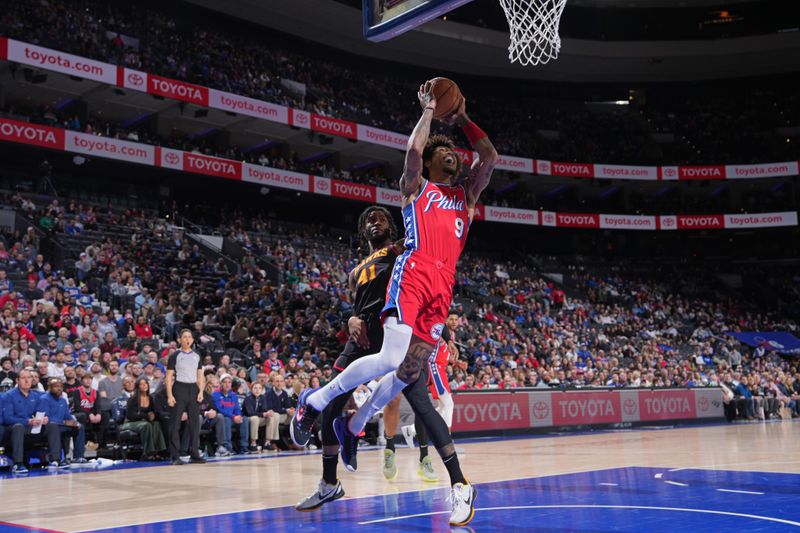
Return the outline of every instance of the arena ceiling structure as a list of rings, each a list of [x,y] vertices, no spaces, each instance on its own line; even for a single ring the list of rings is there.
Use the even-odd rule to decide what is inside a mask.
[[[533,68],[508,64],[508,30],[497,0],[477,0],[394,39],[380,43],[371,43],[363,39],[360,0],[232,0],[222,3],[211,0],[186,0],[191,3],[350,53],[457,73],[514,78],[570,82],[610,83],[619,82],[640,83],[702,81],[790,73],[800,68],[800,3],[792,0],[568,0],[561,25],[562,49],[558,60]]]

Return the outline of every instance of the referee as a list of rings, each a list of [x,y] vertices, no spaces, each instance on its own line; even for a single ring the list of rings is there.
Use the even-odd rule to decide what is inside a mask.
[[[199,409],[198,404],[203,401],[203,391],[205,387],[205,380],[200,355],[191,348],[194,342],[191,330],[183,329],[180,333],[179,339],[181,348],[169,357],[165,382],[168,402],[170,409],[169,432],[169,450],[173,465],[180,465],[184,464],[180,457],[180,433],[181,419],[184,412],[188,414],[189,450],[191,463],[206,463],[205,459],[199,454]]]

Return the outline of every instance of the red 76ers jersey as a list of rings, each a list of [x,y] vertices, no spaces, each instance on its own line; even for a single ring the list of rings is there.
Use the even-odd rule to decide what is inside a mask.
[[[437,259],[454,270],[458,259],[465,245],[470,223],[465,189],[462,185],[454,186],[440,184],[423,179],[423,184],[419,193],[415,200],[403,209],[403,215],[406,239],[404,244],[406,248]]]

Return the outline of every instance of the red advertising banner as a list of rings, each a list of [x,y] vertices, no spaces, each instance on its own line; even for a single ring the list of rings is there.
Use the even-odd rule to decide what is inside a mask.
[[[684,166],[678,167],[678,178],[681,180],[704,180],[725,179],[725,167],[721,165],[703,165],[701,166]]]
[[[148,93],[204,106],[209,106],[209,90],[208,88],[180,81],[153,75],[148,75]]]
[[[242,176],[242,162],[207,156],[200,154],[185,152],[183,154],[183,167],[187,172],[191,172],[233,179],[240,180]]]
[[[530,427],[529,399],[527,394],[493,393],[485,394],[459,394],[454,396],[453,431],[496,430]]]
[[[553,419],[553,425],[577,425],[622,422],[621,413],[620,396],[610,391],[601,391],[597,392],[552,393]]]
[[[677,215],[677,229],[720,229],[725,227],[723,215]]]
[[[602,425],[654,421],[681,420],[701,418],[720,418],[724,417],[721,390],[717,388],[679,390],[673,389],[660,390],[638,389],[586,390],[553,391],[549,390],[501,391],[486,393],[459,391],[454,394],[455,407],[453,425],[453,432],[502,430],[524,428],[544,428],[560,426]]]
[[[0,140],[54,149],[63,151],[65,148],[65,139],[64,141],[65,130],[18,121],[4,118],[0,118]]]
[[[0,37],[0,59],[5,60],[7,60],[8,56],[8,39],[5,37]]]
[[[358,140],[357,127],[356,123],[312,113],[311,116],[311,130],[328,134]]]
[[[689,419],[696,418],[695,398],[693,390],[667,390],[665,391],[638,391],[639,401],[639,413],[641,421],[662,420],[670,420]]]
[[[599,214],[579,213],[556,213],[556,225],[559,227],[584,228],[599,228]]]
[[[375,202],[376,196],[376,191],[374,186],[366,185],[333,179],[332,182],[332,186],[331,195],[337,197],[370,202]]]
[[[474,159],[475,155],[472,151],[456,147],[455,151],[462,160],[462,164],[465,168],[469,168],[472,163]]]
[[[550,162],[550,175],[557,176],[566,176],[584,178],[594,178],[594,165],[586,163],[553,162]]]

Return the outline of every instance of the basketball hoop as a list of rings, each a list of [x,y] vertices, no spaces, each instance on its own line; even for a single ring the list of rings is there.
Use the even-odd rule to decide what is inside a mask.
[[[557,57],[560,50],[561,42],[558,32],[560,19],[567,0],[499,0],[508,21],[510,32],[509,59],[511,63],[518,62],[523,66],[544,64]]]

